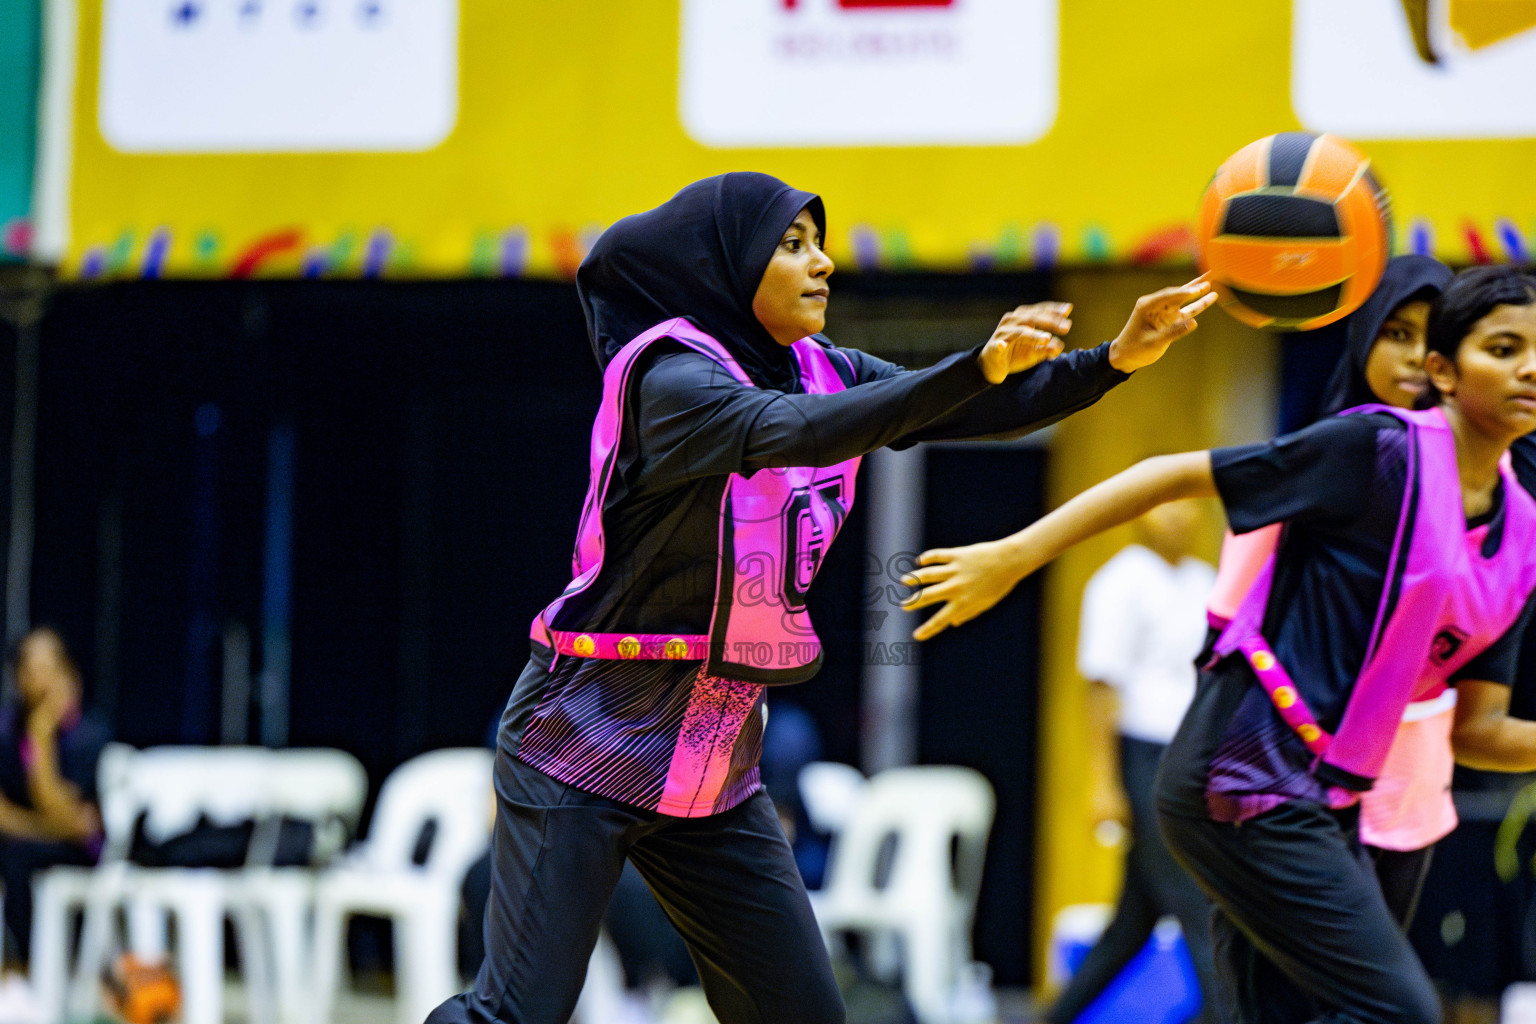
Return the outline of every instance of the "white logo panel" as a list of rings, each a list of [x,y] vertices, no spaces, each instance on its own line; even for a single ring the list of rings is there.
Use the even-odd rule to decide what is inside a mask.
[[[1058,29],[1056,0],[683,0],[680,110],[685,129],[697,142],[716,147],[789,146],[1023,144],[1039,139],[1053,124],[1057,108]]]
[[[104,138],[120,151],[143,152],[418,151],[436,146],[449,135],[458,116],[458,0],[105,0],[102,32],[99,119]]]
[[[1398,0],[1294,0],[1292,94],[1294,109],[1306,129],[1362,139],[1504,138],[1536,136],[1536,105],[1528,98],[1536,94],[1536,21],[1529,3],[1489,3],[1478,0],[1431,0],[1414,6]],[[1415,7],[1417,24],[1405,11]]]

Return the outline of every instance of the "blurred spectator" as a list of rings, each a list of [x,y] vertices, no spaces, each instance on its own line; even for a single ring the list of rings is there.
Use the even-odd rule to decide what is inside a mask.
[[[775,699],[770,700],[759,762],[761,782],[773,801],[783,830],[791,845],[797,866],[807,887],[820,888],[825,870],[828,844],[828,838],[814,831],[803,807],[798,782],[800,768],[821,758],[822,745],[819,730],[812,716],[799,705]]]
[[[30,947],[32,908],[31,879],[35,872],[58,864],[87,865],[94,863],[100,847],[101,826],[96,787],[97,762],[110,734],[104,723],[82,708],[81,674],[59,632],[44,627],[29,632],[11,649],[8,666],[16,682],[16,698],[0,709],[0,876],[4,885],[4,914],[7,959],[27,960]]]
[[[1205,607],[1216,575],[1212,566],[1191,555],[1199,522],[1195,504],[1186,501],[1161,505],[1137,521],[1140,542],[1124,548],[1094,574],[1085,588],[1079,638],[1078,670],[1088,680],[1090,760],[1097,770],[1090,793],[1090,813],[1101,836],[1127,831],[1129,837],[1121,895],[1103,935],[1043,1018],[1049,1024],[1069,1024],[1080,1016],[1143,948],[1161,915],[1177,915],[1205,997],[1204,1021],[1215,1020],[1210,997],[1214,987],[1208,904],[1194,882],[1175,861],[1159,835],[1153,799],[1155,777],[1162,752],[1173,737],[1195,693],[1195,660],[1206,631]]]

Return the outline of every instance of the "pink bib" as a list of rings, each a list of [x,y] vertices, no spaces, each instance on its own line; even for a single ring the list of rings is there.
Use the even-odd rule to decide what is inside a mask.
[[[561,621],[561,610],[568,598],[590,586],[602,569],[605,543],[601,513],[623,425],[630,372],[646,346],[667,337],[716,361],[748,388],[754,383],[725,347],[682,317],[659,324],[626,344],[605,368],[602,402],[593,428],[588,492],[574,554],[572,584],[534,620],[531,637],[564,655],[590,658],[704,660],[708,675],[769,685],[800,682],[816,674],[823,653],[806,609],[806,593],[852,505],[858,457],[829,467],[772,467],[749,475],[731,474],[721,500],[714,614],[707,634],[635,634],[591,632]],[[807,337],[790,346],[800,368],[801,386],[807,394],[831,394],[845,389],[824,347]]]

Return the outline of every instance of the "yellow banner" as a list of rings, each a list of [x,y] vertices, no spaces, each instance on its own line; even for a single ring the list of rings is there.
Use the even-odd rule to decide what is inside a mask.
[[[1536,225],[1536,106],[1511,99],[1536,94],[1536,34],[1523,17],[1488,25],[1467,3],[1416,10],[1413,0],[1261,0],[1245,4],[1089,0],[81,0],[71,194],[63,269],[67,276],[569,276],[593,237],[616,218],[657,204],[690,180],[735,168],[767,171],[826,198],[832,255],[844,266],[954,270],[1188,260],[1191,211],[1212,170],[1243,143],[1280,130],[1336,131],[1358,141],[1393,194],[1398,244],[1458,262],[1523,257]]]

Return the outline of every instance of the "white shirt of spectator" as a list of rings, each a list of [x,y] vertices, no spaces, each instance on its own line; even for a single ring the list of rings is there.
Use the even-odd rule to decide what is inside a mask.
[[[1202,645],[1207,627],[1205,609],[1215,578],[1215,570],[1206,562],[1187,556],[1175,567],[1144,546],[1132,545],[1120,551],[1095,573],[1085,588],[1079,634],[1078,669],[1085,678],[1106,683],[1118,691],[1121,709],[1119,730],[1122,735],[1163,745],[1171,741],[1192,699],[1197,676],[1193,661]]]

